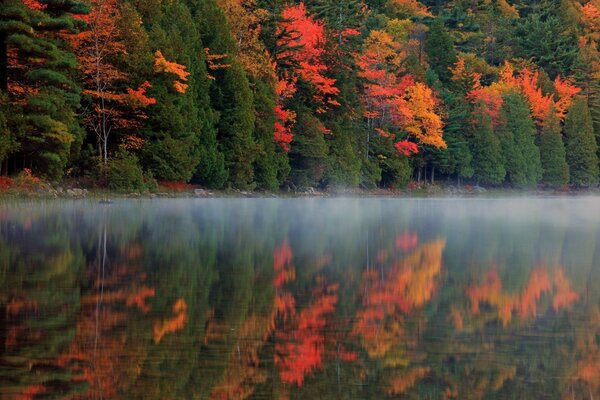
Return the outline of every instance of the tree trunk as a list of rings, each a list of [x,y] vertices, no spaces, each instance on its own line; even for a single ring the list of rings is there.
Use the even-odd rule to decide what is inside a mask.
[[[433,185],[435,182],[435,168],[432,164],[431,171],[431,184]]]

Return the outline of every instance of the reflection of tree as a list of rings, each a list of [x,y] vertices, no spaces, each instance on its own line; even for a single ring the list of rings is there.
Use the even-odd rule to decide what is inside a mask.
[[[442,254],[445,244],[445,240],[437,240],[420,246],[407,256],[393,263],[385,275],[381,276],[379,271],[372,270],[365,273],[363,279],[363,290],[365,294],[362,301],[363,306],[357,313],[354,333],[359,336],[369,356],[374,357],[384,357],[392,348],[401,344],[409,338],[403,337],[403,316],[416,309],[423,307],[432,297],[436,288],[436,279],[441,271],[442,259]],[[390,359],[391,364],[397,362]]]
[[[88,390],[78,398],[84,399],[103,398],[118,398],[119,389],[130,385],[139,372],[137,364],[144,353],[141,342],[135,341],[124,331],[128,324],[135,326],[132,317],[137,309],[143,316],[152,310],[148,303],[154,296],[154,289],[146,283],[146,276],[139,263],[144,251],[143,246],[134,240],[120,243],[110,242],[110,226],[104,213],[98,224],[97,242],[90,253],[94,255],[87,267],[87,288],[82,299],[82,307],[76,324],[77,334],[68,349],[60,356],[64,363],[77,363],[83,379],[89,386]]]
[[[74,371],[77,363],[62,363],[59,357],[76,335],[74,322],[80,307],[79,280],[84,262],[81,248],[68,235],[67,226],[58,218],[43,218],[29,214],[23,218],[19,217],[11,220],[0,221],[0,250],[2,274],[0,280],[0,398],[12,399],[16,398],[29,399],[38,396],[52,397],[60,395],[68,396],[84,389]]]
[[[394,395],[406,392],[419,381],[428,375],[429,368],[412,364],[422,359],[423,355],[418,349],[420,334],[426,321],[424,317],[416,315],[434,296],[442,266],[442,255],[445,245],[445,240],[436,240],[416,246],[416,236],[404,234],[396,238],[396,247],[404,251],[414,248],[412,252],[398,260],[391,259],[391,265],[385,273],[379,271],[369,270],[364,274],[362,288],[363,295],[362,306],[357,312],[353,333],[358,336],[369,357],[383,360],[383,366],[388,369],[385,373],[387,393]],[[384,257],[380,251],[379,262],[389,259],[389,253]]]
[[[569,308],[579,297],[577,293],[572,290],[569,280],[565,277],[563,267],[558,267],[553,271],[554,279],[551,279],[547,268],[538,267],[532,270],[527,283],[520,293],[515,294],[504,291],[496,269],[490,271],[482,284],[467,287],[466,293],[471,303],[471,313],[475,315],[480,314],[480,304],[486,304],[496,309],[498,318],[504,326],[510,324],[514,312],[522,322],[529,318],[535,318],[538,313],[537,304],[543,294],[550,294],[554,291],[552,304],[555,311],[565,308]]]

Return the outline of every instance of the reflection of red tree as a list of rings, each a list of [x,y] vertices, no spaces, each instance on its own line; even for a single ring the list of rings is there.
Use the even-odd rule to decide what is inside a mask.
[[[396,236],[395,243],[397,249],[404,251],[408,251],[412,250],[417,246],[418,242],[418,236],[416,232],[404,231],[404,232]]]
[[[313,290],[311,303],[298,314],[296,318],[286,322],[280,331],[276,333],[277,342],[275,346],[275,364],[279,371],[280,379],[285,383],[301,386],[306,374],[322,366],[325,346],[325,338],[323,330],[327,322],[327,315],[333,313],[338,299],[337,293],[338,285],[327,285],[322,277],[316,280],[320,286]]]

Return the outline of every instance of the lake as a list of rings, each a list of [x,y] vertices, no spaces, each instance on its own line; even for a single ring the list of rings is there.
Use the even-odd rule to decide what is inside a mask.
[[[111,205],[92,201],[29,201],[3,202],[0,211],[0,399],[64,398],[69,399],[384,399],[599,399],[600,393],[600,197],[555,198],[453,199],[179,199],[117,200]]]

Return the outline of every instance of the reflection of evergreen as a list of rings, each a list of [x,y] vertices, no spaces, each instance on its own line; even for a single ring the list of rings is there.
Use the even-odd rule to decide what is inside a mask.
[[[0,339],[4,347],[0,355],[0,398],[5,394],[14,395],[25,392],[42,393],[48,397],[69,395],[83,390],[85,386],[74,382],[75,375],[72,370],[77,364],[62,362],[59,355],[68,348],[75,335],[75,322],[80,305],[79,279],[85,262],[77,242],[70,237],[67,227],[59,218],[38,218],[29,215],[16,220],[4,221],[0,224],[2,263],[2,280],[0,284],[0,305],[2,318],[0,324]]]

